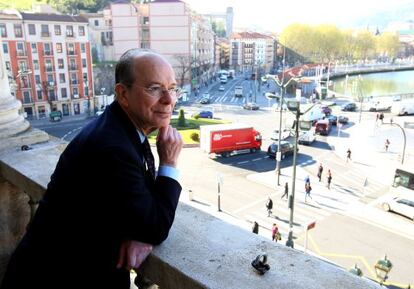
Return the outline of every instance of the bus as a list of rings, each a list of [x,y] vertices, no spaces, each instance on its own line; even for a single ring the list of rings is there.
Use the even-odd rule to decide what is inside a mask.
[[[405,166],[401,167],[398,167],[395,172],[393,183],[391,191],[396,194],[401,195],[409,195],[414,196],[414,168],[409,168]]]

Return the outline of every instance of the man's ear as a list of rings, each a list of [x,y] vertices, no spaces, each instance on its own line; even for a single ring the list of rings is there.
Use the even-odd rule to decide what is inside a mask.
[[[128,91],[127,91],[126,87],[122,84],[119,83],[115,85],[115,88],[116,98],[118,102],[124,109],[127,108],[128,108],[129,104],[127,96]]]

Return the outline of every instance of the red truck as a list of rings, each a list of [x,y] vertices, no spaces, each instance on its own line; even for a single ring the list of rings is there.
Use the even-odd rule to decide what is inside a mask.
[[[200,126],[200,148],[204,151],[210,154],[211,153],[219,154],[224,157],[228,157],[233,153],[250,152],[254,152],[260,149],[262,142],[261,134],[252,127],[252,126],[240,124],[220,124],[218,125],[210,125]]]

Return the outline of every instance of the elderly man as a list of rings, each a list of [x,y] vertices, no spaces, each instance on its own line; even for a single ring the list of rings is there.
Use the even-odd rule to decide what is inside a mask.
[[[171,65],[160,55],[133,49],[122,55],[116,67],[116,99],[99,118],[88,124],[68,146],[61,156],[42,200],[31,224],[10,260],[3,284],[3,289],[36,288],[130,288],[129,268],[138,268],[154,246],[166,240],[173,222],[181,188],[178,182],[177,162],[182,146],[182,140],[178,132],[169,125],[172,112],[179,93]],[[157,150],[159,158],[159,168],[156,174],[154,160],[147,138],[149,134],[158,129]]]

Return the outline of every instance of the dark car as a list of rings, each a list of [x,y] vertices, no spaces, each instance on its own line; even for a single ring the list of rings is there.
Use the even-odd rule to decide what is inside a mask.
[[[344,116],[338,116],[338,122],[341,124],[347,124],[349,120],[348,117]]]
[[[332,110],[329,106],[325,105],[322,105],[320,108],[322,113],[324,113],[326,115],[330,115],[332,111]]]
[[[334,115],[330,114],[331,115],[326,116],[326,120],[327,118],[331,124],[331,125],[336,126],[338,121],[338,117]]]
[[[201,111],[198,113],[193,115],[193,117],[203,118],[207,118],[212,119],[213,117],[213,112],[211,111]]]
[[[244,109],[249,110],[258,110],[259,108],[259,106],[255,103],[249,103],[251,102],[244,104],[243,107]]]
[[[287,141],[281,141],[281,159],[283,159],[288,155],[293,155],[294,151],[294,145]],[[271,158],[275,158],[276,154],[276,153],[278,150],[278,142],[274,142],[270,145],[269,146],[267,151],[267,155]]]
[[[346,103],[341,106],[341,110],[344,111],[355,111],[356,109],[356,104],[351,102],[352,103]]]

